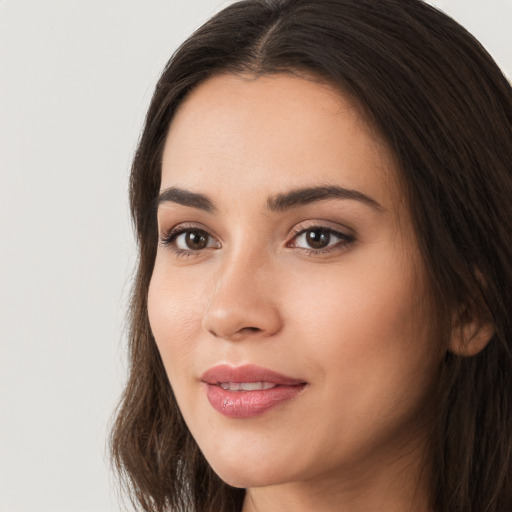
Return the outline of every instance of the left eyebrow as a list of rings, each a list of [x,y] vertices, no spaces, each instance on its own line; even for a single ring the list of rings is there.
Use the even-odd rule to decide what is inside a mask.
[[[279,212],[292,208],[323,200],[334,199],[355,200],[363,203],[379,211],[385,210],[376,200],[365,194],[356,190],[335,186],[322,186],[318,187],[296,189],[282,194],[278,194],[272,197],[267,200],[267,207],[270,211]]]

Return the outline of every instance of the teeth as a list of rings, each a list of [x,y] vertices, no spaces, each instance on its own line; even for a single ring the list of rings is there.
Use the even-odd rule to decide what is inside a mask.
[[[219,384],[221,388],[225,390],[236,391],[244,391],[265,390],[273,388],[277,386],[277,384],[266,382],[252,382],[248,383],[230,382],[224,382]]]

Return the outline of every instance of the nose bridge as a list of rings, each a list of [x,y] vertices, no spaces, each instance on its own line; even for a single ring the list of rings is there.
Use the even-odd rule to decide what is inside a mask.
[[[273,285],[274,277],[272,258],[264,244],[255,244],[253,239],[252,243],[241,243],[226,250],[215,272],[213,289],[203,321],[203,327],[217,337],[233,340],[242,339],[246,337],[264,337],[273,335],[280,329],[281,321],[277,303],[276,289]]]

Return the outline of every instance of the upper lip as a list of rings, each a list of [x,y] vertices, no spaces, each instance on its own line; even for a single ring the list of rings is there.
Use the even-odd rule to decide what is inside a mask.
[[[246,365],[235,367],[223,364],[211,368],[204,373],[200,379],[207,384],[216,384],[228,382],[248,383],[255,382],[265,382],[288,386],[305,384],[305,381],[298,379],[286,376],[272,370],[256,365]]]

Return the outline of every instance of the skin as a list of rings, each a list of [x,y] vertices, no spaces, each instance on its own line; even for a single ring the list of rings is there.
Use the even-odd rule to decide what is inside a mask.
[[[399,186],[391,153],[349,99],[321,82],[284,73],[256,78],[228,75],[212,77],[192,91],[172,121],[163,155],[161,192],[175,187],[207,196],[216,209],[210,211],[165,200],[158,207],[158,223],[161,240],[174,228],[206,233],[204,249],[190,249],[183,233],[168,244],[159,243],[148,299],[149,321],[185,422],[211,466],[229,484],[248,489],[243,511],[377,511],[382,512],[429,511],[429,462],[426,449],[430,403],[444,350],[433,337],[431,314],[426,305],[423,269],[410,216]],[[253,418],[228,418],[211,408],[200,376],[217,364],[256,364],[308,383],[296,398]],[[268,210],[268,199],[301,187],[339,186],[364,194],[380,206],[356,199],[328,198],[278,211]],[[331,234],[326,249],[313,249],[307,239],[307,230],[320,226],[343,234],[339,237]]]

